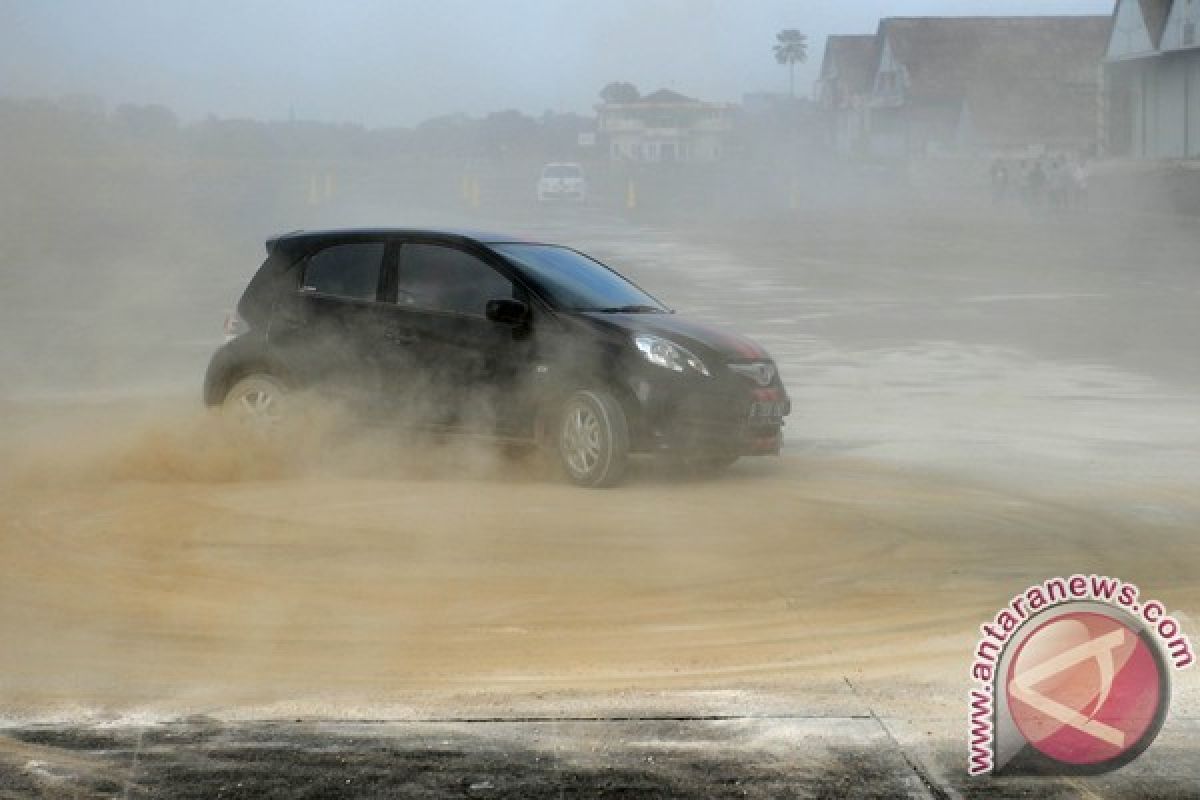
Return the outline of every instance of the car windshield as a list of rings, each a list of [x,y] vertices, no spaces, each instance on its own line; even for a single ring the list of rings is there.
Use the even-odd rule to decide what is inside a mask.
[[[669,309],[654,298],[606,266],[576,251],[561,246],[524,244],[503,244],[494,246],[496,250],[510,259],[536,282],[554,305],[562,310],[618,313],[669,313]]]

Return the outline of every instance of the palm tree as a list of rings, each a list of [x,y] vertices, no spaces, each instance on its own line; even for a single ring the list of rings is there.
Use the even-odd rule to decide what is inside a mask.
[[[775,60],[782,65],[788,65],[790,70],[790,95],[795,98],[795,64],[807,62],[807,35],[793,28],[780,31],[777,35],[777,42],[774,46]]]

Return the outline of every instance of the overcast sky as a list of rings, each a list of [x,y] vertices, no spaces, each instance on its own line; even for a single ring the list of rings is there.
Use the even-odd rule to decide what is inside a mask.
[[[827,33],[873,33],[880,16],[1111,13],[1111,0],[0,0],[0,94],[23,96],[96,93],[111,105],[123,102],[168,104],[187,120],[208,115],[285,119],[292,110],[301,118],[365,123],[370,126],[409,125],[434,115],[457,111],[475,113],[512,108],[535,114],[548,110],[588,112],[604,82],[627,79],[646,92],[662,86],[705,99],[737,101],[747,91],[787,91],[787,71],[773,62],[771,47],[776,31],[792,26],[810,34],[810,62],[798,75],[798,91],[809,92]]]

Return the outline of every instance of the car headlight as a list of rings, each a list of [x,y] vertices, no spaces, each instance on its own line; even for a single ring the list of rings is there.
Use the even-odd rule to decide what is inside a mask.
[[[639,334],[634,337],[634,343],[645,359],[655,365],[680,373],[692,371],[708,377],[711,373],[701,359],[683,347],[669,340],[649,334]]]

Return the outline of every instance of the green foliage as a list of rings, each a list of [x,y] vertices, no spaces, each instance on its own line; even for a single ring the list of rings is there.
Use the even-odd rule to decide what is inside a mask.
[[[640,92],[633,83],[617,81],[608,84],[601,90],[600,97],[605,103],[616,104],[628,104],[637,102],[640,98]]]
[[[776,35],[777,42],[774,47],[775,58],[778,63],[784,65],[792,65],[796,63],[806,63],[808,51],[807,35],[795,29],[785,29]]]
[[[807,62],[808,48],[807,35],[796,29],[786,29],[779,32],[776,36],[776,43],[773,47],[776,61],[780,64],[788,66],[790,71],[790,94],[795,97],[795,64]]]

